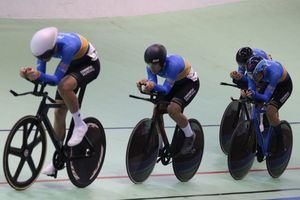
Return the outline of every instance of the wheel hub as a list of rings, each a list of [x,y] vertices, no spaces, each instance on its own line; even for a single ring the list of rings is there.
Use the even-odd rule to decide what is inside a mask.
[[[27,149],[25,149],[23,153],[24,157],[28,158],[27,157],[29,156],[29,150]]]

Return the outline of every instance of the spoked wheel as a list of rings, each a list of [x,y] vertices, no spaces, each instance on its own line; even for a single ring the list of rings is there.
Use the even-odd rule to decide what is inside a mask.
[[[228,165],[229,171],[231,175],[234,179],[239,180],[245,177],[250,169],[251,169],[254,159],[256,155],[256,135],[254,129],[253,123],[251,121],[247,120],[248,121],[243,121],[239,123],[232,136],[230,149],[228,153]]]
[[[42,126],[40,121],[34,116],[25,116],[18,121],[13,127],[9,134],[5,145],[3,157],[3,166],[4,172],[6,179],[10,186],[17,190],[23,190],[29,187],[35,180],[38,176],[40,172],[43,165],[44,160],[46,151],[46,137],[45,132]]]
[[[292,130],[288,122],[282,120],[281,125],[281,134],[277,134],[274,130],[273,133],[272,133],[268,147],[268,155],[266,159],[267,169],[269,174],[274,178],[278,178],[285,170],[289,162],[291,155],[292,151],[293,141]]]
[[[91,117],[90,118],[83,119],[88,126],[88,130],[84,138],[81,143],[75,146],[70,148],[70,160],[66,162],[66,166],[68,175],[72,183],[76,186],[82,188],[87,186],[93,182],[97,177],[102,167],[104,161],[106,149],[106,140],[105,133],[103,127],[100,122],[96,119]]]
[[[188,181],[194,176],[198,169],[200,165],[202,158],[204,146],[204,137],[202,128],[200,123],[195,119],[189,119],[189,123],[190,123],[192,129],[196,135],[196,140],[195,138],[194,146],[191,152],[191,153],[184,155],[180,155],[180,151],[185,137],[183,131],[179,128],[177,128],[178,132],[174,134],[172,144],[172,150],[174,155],[173,160],[173,169],[176,176],[178,180],[182,182],[186,182]]]
[[[128,175],[131,181],[135,183],[141,183],[147,179],[151,173],[156,163],[158,155],[159,149],[159,140],[156,127],[154,125],[151,119],[145,118],[138,123],[131,134],[128,143],[126,155],[126,167]]]
[[[237,100],[233,100],[227,107],[225,111],[224,112],[221,122],[219,133],[219,138],[220,146],[224,154],[228,155],[229,150],[232,136],[234,131],[237,126],[239,122],[245,120],[245,112],[243,108],[242,110],[242,105]]]

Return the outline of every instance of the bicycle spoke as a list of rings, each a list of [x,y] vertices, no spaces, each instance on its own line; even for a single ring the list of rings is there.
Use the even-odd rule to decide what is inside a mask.
[[[21,159],[21,160],[19,164],[17,169],[13,178],[15,181],[17,180],[23,167],[25,162],[25,158]]]
[[[27,161],[32,173],[34,174],[36,172],[36,168],[32,158],[31,156],[29,157],[28,157]]]
[[[16,156],[21,157],[21,155],[22,153],[20,148],[12,147],[11,146],[8,150],[8,153]]]
[[[23,134],[23,145],[22,143],[23,147],[26,146],[27,146],[27,142],[29,135],[32,130],[34,126],[33,122],[32,124],[31,122],[29,129],[26,129],[28,128],[26,123],[26,126],[24,123]],[[37,128],[36,131],[38,130]]]
[[[28,133],[27,124],[24,124],[23,127],[23,138],[22,143],[23,141],[22,145],[23,147],[27,145],[27,137],[28,139],[27,135]]]
[[[29,145],[28,143],[28,148],[31,149],[35,148],[42,140],[42,137],[40,136],[38,137],[36,137]]]

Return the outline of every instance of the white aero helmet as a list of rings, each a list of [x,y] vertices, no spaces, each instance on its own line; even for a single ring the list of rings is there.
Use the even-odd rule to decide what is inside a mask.
[[[58,33],[58,29],[54,27],[46,27],[48,28],[44,28],[36,32],[33,36],[31,40],[30,46],[32,54],[37,57],[47,57],[47,53],[49,57],[49,55],[52,51],[55,45],[57,39]]]

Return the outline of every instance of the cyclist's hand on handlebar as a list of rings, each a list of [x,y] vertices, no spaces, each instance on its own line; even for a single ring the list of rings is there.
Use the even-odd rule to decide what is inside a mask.
[[[21,68],[19,73],[22,78],[26,78],[27,68],[28,67],[21,67]]]
[[[230,76],[232,79],[239,80],[241,79],[243,75],[236,71],[232,71],[230,74]]]
[[[155,85],[155,83],[151,81],[147,81],[144,89],[144,92],[146,92],[150,93],[153,89]]]
[[[251,90],[247,90],[246,92],[246,96],[249,98],[253,98],[254,94],[255,96],[255,91]]]
[[[247,90],[242,89],[241,91],[240,89],[240,95],[244,98],[247,96],[246,93]]]
[[[40,72],[38,71],[34,68],[30,67],[31,68],[27,68],[26,75],[26,76],[30,81],[34,81],[38,79],[40,76]]]
[[[142,86],[145,86],[147,82],[147,79],[143,79],[141,80],[140,80],[136,83],[137,87],[139,90],[140,91],[142,91]]]
[[[255,93],[253,90],[241,90],[240,93],[241,96],[245,98],[245,97],[249,98],[253,98],[253,97]]]

